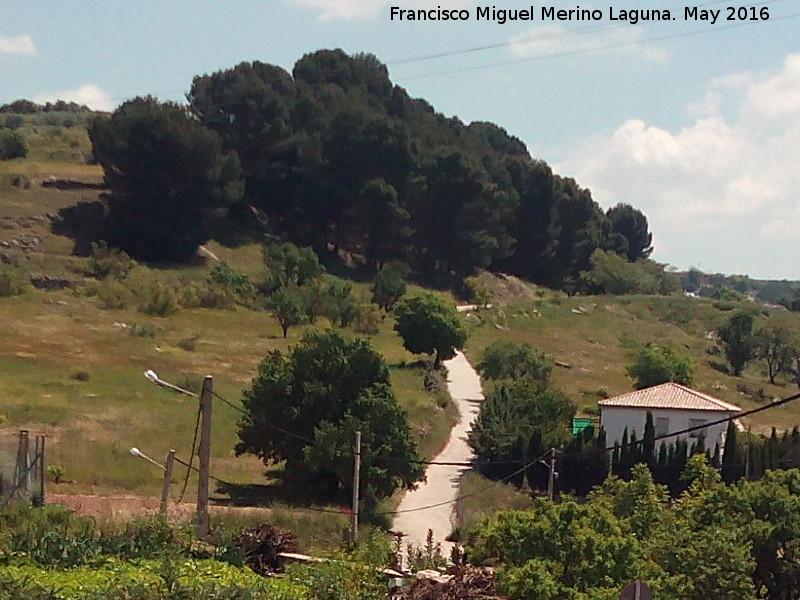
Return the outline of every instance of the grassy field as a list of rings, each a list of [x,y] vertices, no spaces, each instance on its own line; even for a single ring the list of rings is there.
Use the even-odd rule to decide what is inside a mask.
[[[756,327],[778,325],[800,333],[800,317],[779,309],[770,309],[747,302],[737,305],[681,296],[571,297],[544,290],[535,290],[525,298],[517,297],[514,303],[481,311],[472,320],[472,333],[466,350],[473,362],[479,361],[485,348],[495,339],[530,343],[562,364],[553,370],[553,382],[567,391],[582,412],[594,413],[598,399],[632,391],[632,382],[624,372],[631,353],[639,344],[650,341],[669,345],[689,355],[695,364],[694,388],[747,409],[796,393],[797,387],[779,378],[779,385],[769,385],[764,361],[752,361],[739,378],[724,372],[724,355],[713,354],[719,346],[713,331],[737,309],[746,308],[759,311]],[[755,415],[744,423],[767,433],[771,427],[789,428],[800,422],[800,402]]]
[[[308,326],[292,328],[284,340],[278,325],[266,312],[238,307],[234,310],[184,309],[164,319],[140,313],[133,302],[121,309],[108,309],[100,298],[86,294],[93,283],[85,274],[87,259],[71,255],[74,240],[50,232],[50,220],[59,210],[98,199],[99,191],[91,188],[64,191],[40,185],[42,181],[55,178],[97,183],[103,178],[99,167],[82,163],[89,144],[81,130],[26,126],[24,130],[32,152],[29,158],[0,163],[0,248],[1,252],[19,261],[19,267],[6,267],[26,281],[30,272],[70,278],[73,289],[40,292],[27,285],[23,295],[0,299],[0,410],[7,432],[25,428],[48,435],[48,463],[63,467],[65,483],[53,487],[59,492],[108,493],[118,491],[152,494],[160,488],[160,473],[155,467],[129,454],[133,445],[161,461],[171,447],[188,461],[196,415],[196,400],[152,386],[142,374],[152,368],[166,381],[196,389],[204,374],[214,375],[215,390],[236,405],[255,373],[259,362],[271,349],[286,349],[299,341]],[[423,388],[423,369],[414,365],[418,358],[405,351],[388,318],[371,340],[390,365],[393,388],[408,414],[424,455],[431,456],[442,446],[455,417],[453,405]],[[234,457],[238,412],[222,403],[216,403],[213,417],[212,474],[229,482],[253,485],[269,483],[275,471],[252,457]],[[206,279],[212,264],[170,268],[137,268],[129,277],[142,287],[155,283],[176,288]],[[211,242],[208,249],[257,282],[264,278],[260,247],[256,244],[233,249]],[[30,177],[31,187],[15,186],[10,182],[16,173]],[[367,285],[355,284],[362,294]]]
[[[48,434],[49,463],[64,467],[66,483],[57,486],[59,491],[89,493],[131,492],[153,495],[160,487],[160,471],[129,453],[132,445],[161,460],[172,447],[186,460],[190,453],[196,415],[196,401],[152,386],[141,374],[151,368],[167,381],[195,388],[205,373],[215,376],[215,389],[235,404],[250,382],[262,357],[271,349],[286,349],[300,339],[307,327],[292,328],[284,341],[277,323],[266,312],[238,307],[234,310],[184,309],[167,318],[144,315],[130,301],[124,308],[110,309],[100,298],[85,291],[94,284],[86,277],[87,259],[72,255],[74,240],[50,232],[51,217],[62,209],[98,199],[99,190],[92,188],[60,190],[40,185],[51,178],[97,183],[103,179],[100,167],[86,163],[88,142],[82,130],[25,125],[32,155],[26,159],[0,162],[0,252],[20,261],[16,269],[25,280],[31,272],[70,278],[73,289],[45,292],[28,287],[23,295],[0,299],[0,411],[7,431],[23,427]],[[792,385],[769,386],[762,364],[753,363],[739,379],[721,371],[722,356],[707,354],[715,344],[711,333],[730,313],[733,306],[684,297],[575,297],[527,286],[513,280],[495,281],[497,306],[470,316],[471,334],[466,351],[475,363],[487,345],[497,339],[531,343],[564,365],[553,370],[554,382],[565,389],[583,411],[595,412],[597,399],[632,390],[624,369],[631,349],[645,341],[663,342],[690,353],[696,366],[695,388],[747,408],[796,391]],[[441,393],[426,393],[418,358],[404,351],[388,317],[371,340],[390,366],[393,386],[409,417],[423,453],[431,457],[441,447],[457,415]],[[277,482],[275,470],[250,457],[234,457],[237,412],[224,404],[215,404],[212,471],[216,477],[250,487]],[[130,276],[141,288],[156,283],[178,289],[206,278],[211,264],[169,268],[137,268]],[[209,250],[257,282],[263,277],[261,252],[258,244],[229,249],[211,241]],[[761,431],[800,424],[800,403],[760,414],[748,424]],[[800,332],[800,321],[793,315],[762,309],[761,323],[780,323]],[[30,178],[30,187],[13,185],[15,174]],[[367,283],[353,283],[357,293],[367,294]]]

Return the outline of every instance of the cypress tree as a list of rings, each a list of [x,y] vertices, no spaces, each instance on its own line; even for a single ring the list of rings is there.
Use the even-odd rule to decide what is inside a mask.
[[[643,438],[643,442],[641,445],[641,460],[649,465],[653,465],[655,462],[655,431],[652,412],[647,411],[646,415]]]

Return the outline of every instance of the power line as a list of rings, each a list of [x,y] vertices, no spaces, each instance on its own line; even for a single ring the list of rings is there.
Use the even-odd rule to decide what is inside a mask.
[[[758,23],[752,22],[744,22],[692,31],[659,36],[647,39],[615,43],[587,48],[568,50],[535,56],[513,59],[469,67],[460,68],[417,75],[402,78],[406,81],[483,70],[490,68],[505,66],[540,60],[585,54],[607,50],[641,45],[649,43],[718,32],[733,29],[759,24],[762,25],[766,22],[760,21]],[[771,18],[767,23],[791,19],[800,17],[800,12],[780,17]],[[788,0],[772,0],[777,1],[790,1]]]
[[[405,513],[416,512],[450,504],[487,491],[494,487],[498,483],[503,483],[515,477],[549,455],[550,450],[526,463],[519,469],[507,476],[498,480],[494,481],[490,484],[473,492],[466,494],[459,495],[450,500],[433,504],[408,509],[393,511],[385,511],[374,513],[377,515],[392,515]]]
[[[414,57],[387,61],[388,65],[402,65],[450,57],[527,44],[534,42],[547,41],[580,36],[611,30],[625,29],[630,30],[631,25],[627,23],[621,24],[606,23],[577,29],[546,34],[537,34],[526,36],[520,38],[454,50],[428,54]],[[728,0],[715,0],[717,1],[694,5],[699,9],[722,4],[729,4]],[[754,7],[764,6],[794,0],[768,0],[752,5]]]
[[[782,406],[800,398],[800,393],[799,393],[769,404],[742,412],[710,422],[690,427],[670,433],[664,434],[645,440],[644,438],[626,443],[625,446],[634,446],[642,444],[646,441],[648,442],[656,442],[709,428],[716,425],[723,424],[761,412]],[[612,446],[597,450],[585,450],[580,452],[570,453],[559,452],[560,456],[566,458],[601,452],[608,452],[623,447],[620,443]]]

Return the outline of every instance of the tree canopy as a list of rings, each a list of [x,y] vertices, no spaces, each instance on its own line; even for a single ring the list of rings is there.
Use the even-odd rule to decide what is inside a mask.
[[[435,365],[438,366],[442,360],[450,358],[455,355],[455,351],[463,347],[467,338],[467,332],[454,304],[445,300],[429,291],[415,296],[402,298],[395,307],[394,314],[396,320],[395,329],[403,340],[404,347],[411,353],[435,353]]]
[[[632,354],[630,363],[626,369],[628,376],[634,380],[634,389],[642,389],[668,382],[673,382],[685,385],[691,385],[693,378],[693,366],[689,356],[682,354],[667,346],[648,342]]]
[[[227,208],[241,198],[243,186],[239,161],[235,154],[224,152],[218,134],[201,126],[185,108],[173,103],[162,103],[151,97],[134,99],[124,103],[109,117],[96,117],[89,128],[95,158],[103,168],[106,181],[111,191],[108,198],[108,241],[138,259],[157,261],[184,261],[193,256],[198,245],[206,241],[211,234],[212,217],[221,216]]]
[[[406,416],[400,409],[390,387],[388,370],[383,359],[364,339],[349,339],[334,331],[307,333],[300,343],[285,354],[279,351],[270,352],[259,365],[258,375],[243,395],[244,415],[239,423],[237,454],[252,453],[266,462],[285,460],[287,470],[304,472],[331,487],[349,489],[352,479],[352,450],[355,430],[361,430],[365,452],[362,464],[365,500],[375,500],[389,495],[399,488],[411,488],[424,474]]]
[[[719,327],[718,334],[723,343],[725,355],[734,375],[740,376],[746,364],[756,357],[757,347],[757,341],[753,331],[755,319],[755,315],[750,310],[740,310],[735,313]]]
[[[547,164],[530,156],[524,143],[495,124],[479,121],[468,124],[438,112],[423,99],[415,99],[389,79],[387,67],[371,54],[350,55],[338,50],[320,50],[301,56],[291,71],[255,60],[193,78],[187,107],[159,105],[150,99],[138,99],[117,109],[126,118],[110,119],[114,126],[93,126],[96,154],[107,169],[114,194],[129,203],[146,204],[158,184],[163,213],[185,214],[185,207],[164,191],[174,188],[176,165],[165,164],[154,152],[158,147],[173,156],[176,150],[163,142],[152,148],[131,146],[136,162],[115,170],[113,158],[126,147],[136,112],[161,125],[136,129],[142,139],[154,136],[168,122],[212,136],[224,160],[238,156],[242,179],[221,204],[230,205],[220,235],[233,232],[237,238],[256,239],[266,233],[316,251],[318,255],[334,252],[374,270],[389,262],[401,261],[425,275],[466,277],[481,268],[509,272],[549,286],[575,291],[581,288],[580,272],[592,269],[590,258],[597,249],[609,250],[629,262],[645,260],[652,249],[646,216],[625,203],[604,212],[586,189],[572,179],[555,175]],[[129,168],[148,174],[137,186],[123,189],[119,179]],[[140,235],[125,237],[114,227],[120,242],[133,246]],[[163,229],[159,213],[151,229]],[[146,230],[143,210],[137,228]],[[196,171],[189,180],[203,181]]]

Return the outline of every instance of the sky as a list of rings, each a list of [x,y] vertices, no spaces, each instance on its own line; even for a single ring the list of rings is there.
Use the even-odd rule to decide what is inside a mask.
[[[392,81],[447,115],[468,121],[492,121],[526,143],[533,157],[548,162],[559,175],[575,178],[603,208],[629,203],[646,213],[654,239],[653,259],[683,270],[693,266],[707,272],[750,275],[755,278],[800,279],[800,0],[769,0],[754,4],[723,2],[677,3],[673,0],[596,0],[572,4],[559,0],[498,1],[493,4],[462,0],[115,0],[0,0],[0,105],[22,97],[41,102],[63,98],[108,111],[131,97],[150,94],[164,100],[182,100],[194,77],[257,59],[290,69],[303,54],[324,48],[373,53],[388,66]],[[459,20],[397,18],[422,9],[428,17],[463,16]],[[516,12],[522,18],[501,23],[492,11]],[[632,22],[636,11],[663,19]]]

